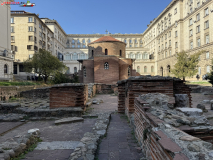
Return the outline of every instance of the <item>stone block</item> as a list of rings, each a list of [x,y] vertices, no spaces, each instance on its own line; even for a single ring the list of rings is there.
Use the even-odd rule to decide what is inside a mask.
[[[199,116],[203,114],[203,111],[201,109],[195,108],[176,108],[176,110],[183,112],[185,115],[190,116]]]
[[[189,107],[189,98],[187,94],[175,94],[175,106],[178,107]]]
[[[84,121],[84,119],[80,117],[71,117],[69,118],[65,118],[58,120],[55,121],[56,126],[58,124],[70,123],[77,122]]]

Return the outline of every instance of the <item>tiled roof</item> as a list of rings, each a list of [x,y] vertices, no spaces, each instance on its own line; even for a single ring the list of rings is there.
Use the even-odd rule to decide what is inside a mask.
[[[125,43],[123,42],[118,40],[110,36],[104,36],[100,38],[90,43],[90,44],[100,42],[120,42]]]

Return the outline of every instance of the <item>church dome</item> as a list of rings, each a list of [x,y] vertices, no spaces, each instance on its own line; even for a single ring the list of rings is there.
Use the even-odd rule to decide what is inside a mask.
[[[88,44],[90,44],[102,42],[120,42],[125,43],[123,42],[118,40],[110,36],[104,36],[100,38]]]

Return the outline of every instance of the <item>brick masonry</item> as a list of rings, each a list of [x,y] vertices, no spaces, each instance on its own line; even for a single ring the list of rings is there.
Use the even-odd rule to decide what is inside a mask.
[[[57,85],[50,88],[50,108],[56,108],[73,107],[80,107],[85,110],[85,106],[88,99],[88,85],[82,84],[59,84],[61,85]]]
[[[121,81],[118,81],[118,111],[119,113],[123,113],[125,112],[129,117],[129,114],[134,113],[134,99],[140,95],[140,94],[155,93],[162,93],[174,98],[174,94],[188,94],[189,98],[190,105],[191,107],[191,96],[190,94],[191,90],[188,86],[184,84],[182,80],[176,78],[156,76],[139,76],[137,77],[130,77],[129,79]]]

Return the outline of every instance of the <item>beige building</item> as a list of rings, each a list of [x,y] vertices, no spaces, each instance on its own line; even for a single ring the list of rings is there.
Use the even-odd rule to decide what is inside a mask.
[[[12,80],[13,76],[13,60],[14,52],[15,51],[11,50],[11,44],[10,21],[10,5],[7,5],[5,4],[0,6],[0,44],[0,80]],[[11,2],[13,1],[5,0],[0,0],[0,4],[7,2]]]
[[[50,29],[53,33],[53,51],[52,53],[65,63],[69,69],[68,73],[74,73],[81,69],[81,66],[76,59],[88,59],[88,51],[87,44],[94,41],[107,34],[117,39],[126,43],[126,58],[130,58],[134,59],[133,68],[142,75],[148,75],[146,74],[154,75],[173,76],[170,71],[176,62],[175,56],[177,52],[184,50],[191,54],[201,50],[206,50],[200,57],[200,61],[198,67],[198,73],[201,77],[211,70],[211,62],[213,54],[213,34],[211,31],[213,28],[213,0],[172,0],[170,4],[162,11],[158,17],[151,21],[147,28],[143,33],[135,34],[122,34],[118,33],[112,34],[107,33],[105,34],[66,34],[65,32],[56,20],[51,20],[47,18],[43,18],[41,19]],[[32,53],[20,55],[22,53],[15,55],[18,57],[26,58]],[[189,79],[196,79],[195,76]],[[29,23],[26,20],[25,25]],[[26,15],[27,19],[30,14]],[[36,16],[38,18],[35,14],[31,14]]]
[[[26,79],[27,76],[32,76],[32,74],[27,74],[29,73],[24,72],[22,62],[28,59],[33,57],[33,56],[40,48],[45,49],[53,54],[54,34],[50,29],[36,14],[23,11],[11,11],[11,48],[15,48],[13,47],[16,46],[16,51],[14,63],[14,75],[17,79],[21,78],[22,79]]]

